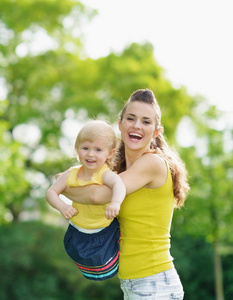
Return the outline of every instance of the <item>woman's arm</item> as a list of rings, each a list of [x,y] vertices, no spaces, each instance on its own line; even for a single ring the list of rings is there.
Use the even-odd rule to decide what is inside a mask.
[[[110,202],[112,197],[112,189],[105,185],[93,185],[95,184],[81,187],[72,187],[70,188],[68,187],[61,193],[65,196],[75,202],[81,203],[82,204],[89,204],[100,205],[105,204]]]
[[[137,159],[130,168],[120,174],[122,180],[126,187],[126,194],[130,194],[134,192],[143,187],[150,188],[148,189],[153,189],[161,187],[166,181],[167,177],[167,167],[165,162],[162,158],[155,154],[146,154]]]
[[[119,174],[126,188],[126,194],[130,194],[143,187],[151,188],[158,188],[163,185],[166,181],[167,175],[167,169],[165,161],[162,158],[155,154],[146,154],[141,157],[126,171]],[[87,186],[74,188],[67,188],[61,193],[68,198],[76,202],[84,204],[93,204],[97,205],[109,203],[112,197],[112,189],[105,185],[91,185]]]
[[[94,185],[90,185],[79,187],[67,187],[60,193],[69,199],[75,202],[83,204],[89,204],[100,205],[105,204],[110,202],[112,197],[112,189],[105,185],[98,185],[92,184]],[[64,173],[60,173],[55,175],[56,180],[57,179]]]

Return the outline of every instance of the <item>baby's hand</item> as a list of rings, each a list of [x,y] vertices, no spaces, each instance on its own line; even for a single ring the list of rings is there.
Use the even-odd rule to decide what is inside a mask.
[[[110,205],[106,207],[105,215],[107,219],[114,219],[119,213],[120,208],[120,204],[118,203],[111,203]]]
[[[78,212],[76,208],[75,208],[71,205],[66,205],[66,207],[61,211],[62,215],[66,218],[64,219],[69,219],[78,214]]]

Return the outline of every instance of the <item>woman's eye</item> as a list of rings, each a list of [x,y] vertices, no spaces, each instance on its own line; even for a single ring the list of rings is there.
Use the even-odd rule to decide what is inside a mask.
[[[127,120],[132,121],[133,121],[133,118],[129,117],[127,117]]]
[[[148,124],[147,125],[152,123],[149,121],[144,121],[144,124]]]

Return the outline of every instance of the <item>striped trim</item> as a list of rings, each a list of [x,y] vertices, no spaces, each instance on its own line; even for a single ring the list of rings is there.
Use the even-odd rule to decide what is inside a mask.
[[[85,273],[81,271],[82,274],[86,277],[88,277],[88,279],[93,278],[97,279],[95,280],[100,279],[102,279],[106,277],[112,277],[116,274],[118,270],[118,266],[120,264],[117,264],[117,266],[111,271],[107,273],[99,275],[97,275]]]
[[[119,265],[118,261],[119,255],[119,251],[117,251],[117,252],[105,265],[101,266],[92,267],[88,266],[84,266],[79,264],[74,261],[75,264],[80,270],[83,275],[84,276],[89,279],[96,280],[103,280],[112,277],[117,273],[118,269],[118,265]]]

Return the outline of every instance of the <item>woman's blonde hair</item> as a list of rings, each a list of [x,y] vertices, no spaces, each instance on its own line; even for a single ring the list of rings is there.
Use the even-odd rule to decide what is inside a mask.
[[[175,207],[179,207],[183,206],[186,197],[189,190],[189,186],[187,180],[187,173],[185,165],[179,156],[177,152],[171,149],[166,142],[163,133],[163,128],[161,125],[161,111],[157,101],[152,91],[148,89],[141,89],[132,93],[130,97],[124,106],[119,116],[120,120],[122,121],[124,115],[128,105],[132,102],[142,102],[154,106],[157,130],[160,129],[160,133],[156,138],[152,140],[150,147],[150,152],[155,153],[164,158],[168,163],[171,172],[173,183],[173,191],[175,202]],[[125,149],[123,141],[121,141],[117,150],[115,160],[115,170],[119,173],[123,172],[126,168],[125,153]]]
[[[98,120],[93,120],[85,124],[79,132],[75,141],[75,149],[77,156],[78,154],[78,150],[81,144],[86,141],[90,142],[94,142],[97,138],[101,138],[105,140],[109,150],[112,150],[116,148],[117,140],[116,135],[111,125],[104,121]],[[106,162],[111,169],[113,166],[113,158],[111,158],[106,161]]]

